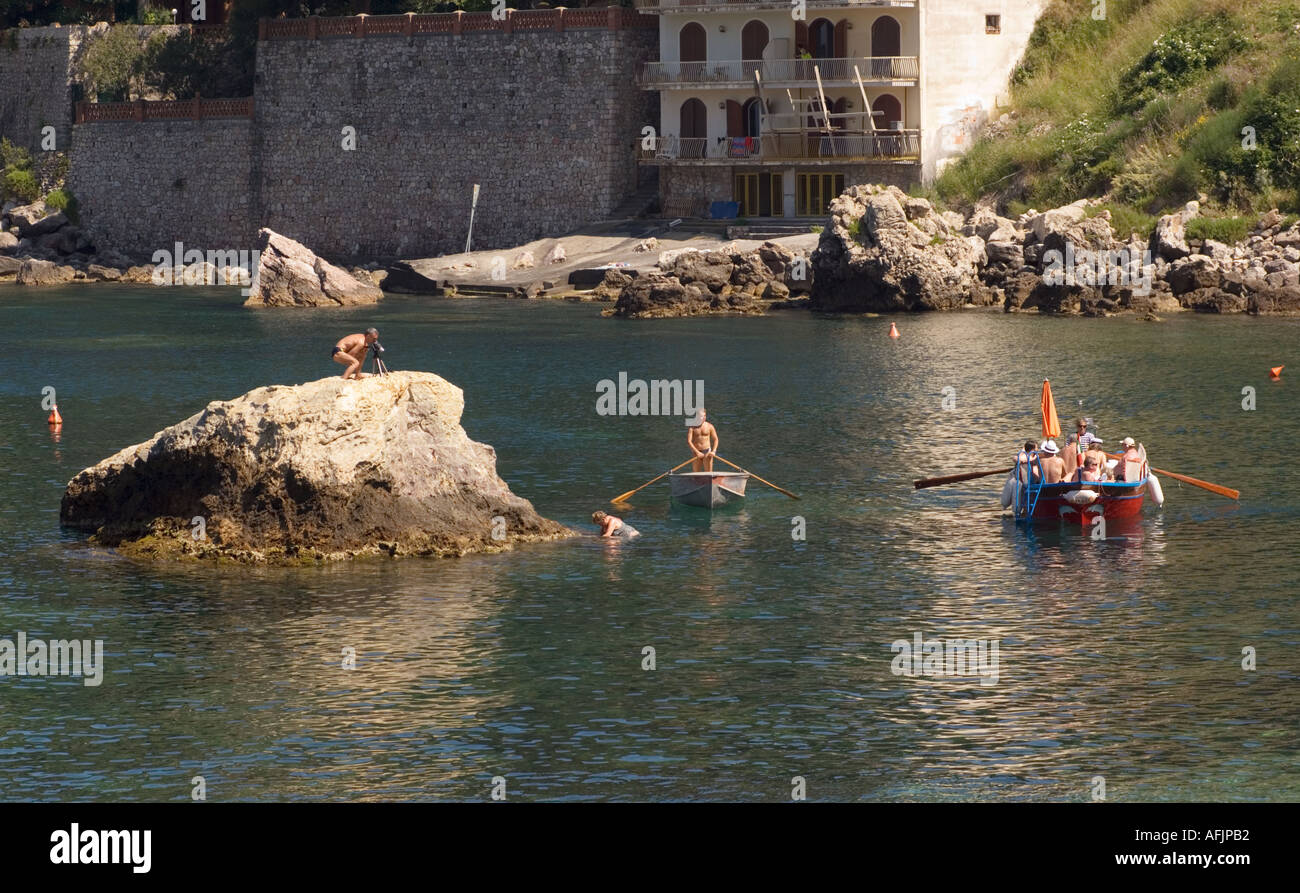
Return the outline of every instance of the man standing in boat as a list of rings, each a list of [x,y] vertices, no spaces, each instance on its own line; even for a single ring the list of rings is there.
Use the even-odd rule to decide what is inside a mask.
[[[707,412],[701,406],[698,410],[699,425],[688,428],[688,436],[687,441],[693,455],[692,470],[696,472],[713,471],[713,459],[717,452],[719,440],[715,427],[707,421]]]

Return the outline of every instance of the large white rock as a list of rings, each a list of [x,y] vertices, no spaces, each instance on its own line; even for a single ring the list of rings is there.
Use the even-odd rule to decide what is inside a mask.
[[[340,306],[376,303],[382,296],[382,291],[371,283],[359,281],[345,270],[320,258],[300,243],[263,227],[259,232],[261,251],[259,269],[245,306]]]
[[[462,390],[430,372],[399,372],[347,382],[338,376],[298,385],[261,387],[232,400],[214,402],[195,415],[81,472],[69,483],[60,508],[62,524],[95,534],[96,541],[142,557],[228,557],[240,560],[277,562],[344,558],[363,554],[442,555],[507,548],[516,543],[555,539],[571,532],[537,514],[529,502],[514,495],[496,473],[493,447],[470,440],[459,423],[464,405]],[[202,518],[202,536],[196,539],[194,518]]]

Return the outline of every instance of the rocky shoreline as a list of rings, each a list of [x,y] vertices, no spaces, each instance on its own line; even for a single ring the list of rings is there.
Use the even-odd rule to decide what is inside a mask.
[[[387,274],[378,263],[344,269],[322,260],[303,245],[267,229],[260,230],[258,252],[208,252],[203,259],[190,262],[171,257],[171,246],[162,250],[170,259],[162,263],[135,257],[110,248],[99,248],[63,211],[53,210],[40,199],[26,206],[9,202],[0,208],[0,281],[25,286],[47,286],[81,282],[108,282],[159,286],[194,285],[251,287],[249,306],[316,306],[372,303],[383,297],[379,287]],[[214,264],[212,254],[233,255]]]
[[[1236,245],[1186,239],[1185,225],[1200,212],[1196,202],[1160,220],[1150,240],[1117,238],[1108,212],[1085,200],[1044,212],[1030,210],[1013,221],[984,206],[967,216],[937,210],[925,198],[911,197],[896,187],[857,186],[832,201],[830,220],[809,260],[809,276],[793,281],[795,258],[771,242],[747,257],[729,251],[684,253],[660,259],[658,273],[634,280],[610,270],[600,288],[617,302],[610,315],[643,318],[703,315],[753,315],[794,306],[832,313],[920,312],[974,307],[1100,317],[1130,312],[1149,319],[1180,311],[1290,315],[1300,313],[1300,222],[1286,227],[1276,209],[1263,216],[1246,240]],[[806,301],[787,300],[796,287],[809,296]]]
[[[1266,213],[1246,239],[1235,245],[1188,239],[1185,225],[1199,214],[1197,202],[1161,219],[1149,240],[1115,233],[1108,212],[1087,199],[1043,212],[1030,210],[1013,220],[981,206],[968,216],[938,209],[892,186],[854,186],[834,200],[816,248],[806,256],[772,240],[751,251],[725,245],[715,250],[689,248],[663,252],[651,272],[612,267],[593,290],[578,293],[581,299],[612,303],[603,315],[636,319],[710,315],[761,315],[772,310],[798,308],[831,313],[912,312],[975,307],[1093,317],[1132,313],[1148,319],[1186,310],[1209,313],[1300,314],[1300,222],[1286,226],[1277,210]],[[62,213],[37,202],[23,206],[5,205],[0,211],[0,279],[31,287],[87,281],[145,284],[248,285],[255,271],[259,280],[248,306],[334,306],[379,301],[387,272],[378,262],[346,269],[327,263],[297,242],[263,228],[259,261],[237,265],[145,263],[110,249],[100,250]],[[543,297],[541,288],[518,288],[519,298]]]

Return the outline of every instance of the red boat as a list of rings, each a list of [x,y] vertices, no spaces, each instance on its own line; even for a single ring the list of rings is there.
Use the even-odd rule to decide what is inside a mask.
[[[1003,506],[1013,509],[1017,522],[1040,522],[1076,524],[1084,528],[1092,527],[1100,516],[1108,522],[1130,520],[1140,516],[1145,496],[1149,491],[1159,505],[1163,501],[1158,482],[1149,470],[1144,450],[1139,447],[1143,457],[1141,461],[1128,462],[1125,476],[1133,480],[1098,482],[1082,482],[1074,481],[1046,484],[1037,453],[1027,463],[1018,459],[1016,468],[1009,475],[1003,490]]]

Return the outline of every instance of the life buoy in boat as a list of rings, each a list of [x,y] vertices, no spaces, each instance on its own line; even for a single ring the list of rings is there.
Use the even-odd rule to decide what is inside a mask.
[[[1099,492],[1092,490],[1077,490],[1065,493],[1063,498],[1072,505],[1079,506],[1084,506],[1091,505],[1098,498]]]
[[[1001,492],[1001,504],[1004,509],[1010,508],[1015,497],[1016,483],[1016,477],[1014,472],[1008,474]]]
[[[1147,484],[1148,493],[1158,507],[1163,505],[1164,498],[1161,486],[1155,474],[1153,473],[1148,473]]]

